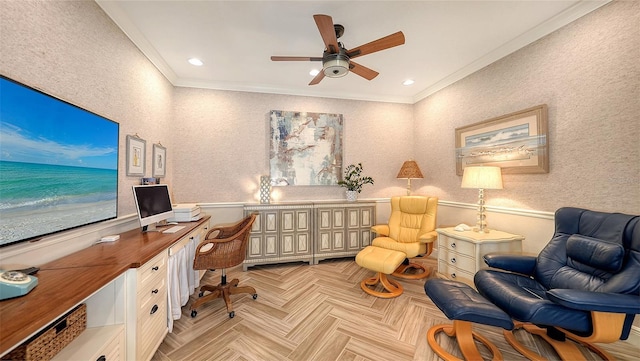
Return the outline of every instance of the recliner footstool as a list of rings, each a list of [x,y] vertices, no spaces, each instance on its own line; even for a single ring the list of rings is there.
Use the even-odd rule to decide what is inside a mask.
[[[357,264],[362,267],[377,272],[375,277],[365,279],[360,284],[362,289],[370,295],[382,298],[391,298],[399,296],[403,293],[403,287],[396,281],[388,278],[387,275],[392,274],[402,263],[406,257],[405,253],[388,249],[372,246],[367,246],[357,254],[355,259]],[[376,291],[375,288],[380,283],[386,292]],[[368,287],[373,285],[373,288]]]
[[[474,338],[481,342],[489,349],[493,356],[493,360],[503,360],[502,354],[495,345],[483,336],[472,330],[472,323],[476,323],[498,327],[510,330],[514,329],[514,324],[510,316],[482,296],[472,288],[464,283],[442,279],[431,279],[426,281],[424,288],[426,293],[434,303],[454,323],[436,325],[430,328],[427,333],[427,341],[433,351],[446,361],[456,361],[461,360],[445,351],[437,342],[435,338],[436,334],[443,331],[450,337],[456,337],[460,350],[466,360],[479,360],[483,359],[474,342]]]

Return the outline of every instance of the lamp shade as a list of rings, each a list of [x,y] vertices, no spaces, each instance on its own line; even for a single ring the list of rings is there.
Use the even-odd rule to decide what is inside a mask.
[[[422,179],[423,175],[420,169],[415,161],[411,160],[404,162],[396,178],[407,179]]]
[[[464,188],[489,189],[501,189],[503,188],[501,172],[501,168],[494,166],[471,166],[469,167],[465,167],[464,170],[461,187]]]

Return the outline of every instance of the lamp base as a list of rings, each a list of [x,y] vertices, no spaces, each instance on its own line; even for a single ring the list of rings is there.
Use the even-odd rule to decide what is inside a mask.
[[[474,232],[484,233],[488,233],[490,232],[487,226],[486,217],[484,213],[485,212],[484,201],[484,189],[480,188],[478,191],[478,201],[477,216],[477,220],[476,227],[472,228]]]

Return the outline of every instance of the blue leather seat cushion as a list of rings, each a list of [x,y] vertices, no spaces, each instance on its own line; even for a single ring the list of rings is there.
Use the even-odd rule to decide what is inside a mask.
[[[484,298],[468,285],[459,282],[442,279],[430,279],[425,282],[424,288],[426,293],[432,300],[437,307],[451,320],[467,321],[475,323],[499,327],[509,330],[513,329],[514,325],[509,315]]]
[[[528,322],[541,326],[552,325],[578,332],[591,332],[590,316],[589,312],[570,309],[559,305],[549,300],[546,296],[546,289],[536,281],[526,276],[494,270],[481,270],[476,273],[474,280],[476,287],[484,297],[519,321]]]

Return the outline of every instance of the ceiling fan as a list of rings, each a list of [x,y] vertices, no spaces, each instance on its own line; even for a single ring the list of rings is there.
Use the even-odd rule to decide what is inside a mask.
[[[310,85],[318,84],[325,76],[335,78],[344,76],[350,71],[368,80],[375,78],[379,73],[371,69],[352,61],[351,59],[404,44],[405,42],[404,34],[400,31],[357,47],[348,50],[344,48],[343,44],[336,40],[344,34],[344,27],[339,24],[334,24],[332,18],[327,15],[317,14],[313,16],[322,38],[325,44],[325,49],[322,57],[277,56],[271,56],[271,61],[322,61],[323,67],[323,71],[319,72],[309,84]]]

